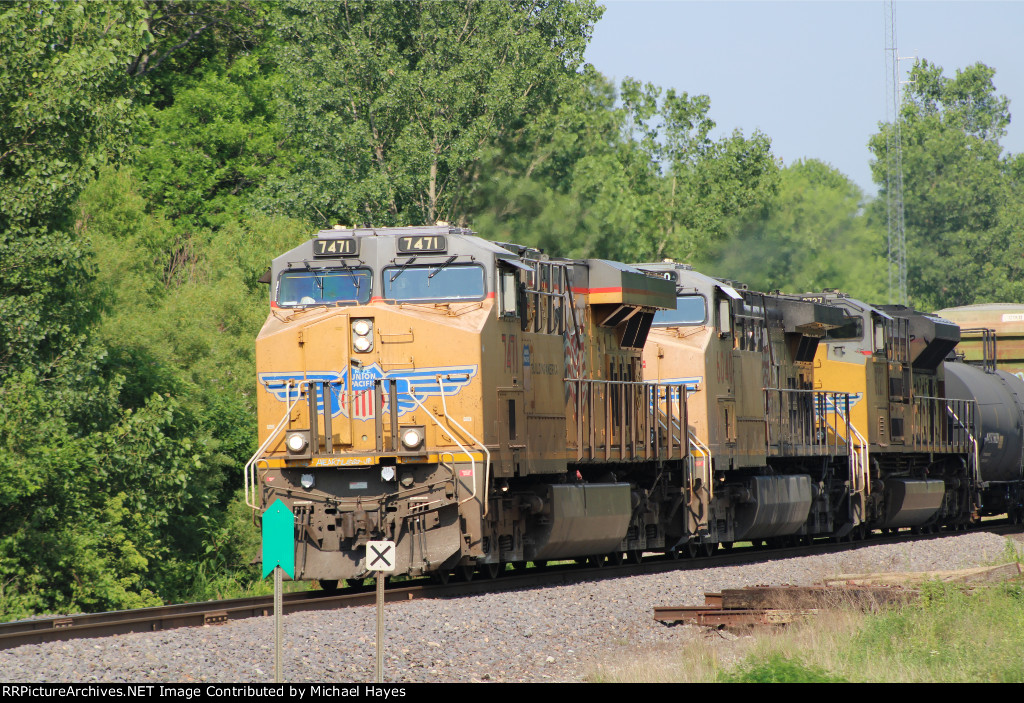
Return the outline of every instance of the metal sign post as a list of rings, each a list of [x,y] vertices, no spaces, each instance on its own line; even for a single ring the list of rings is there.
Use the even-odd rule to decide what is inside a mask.
[[[384,588],[385,578],[382,572],[393,572],[395,568],[395,543],[391,541],[368,541],[365,562],[368,570],[377,572],[376,577],[376,654],[375,679],[377,683],[383,683],[383,643],[384,621]]]
[[[283,569],[279,566],[274,567],[274,615],[275,665],[274,669],[275,683],[283,683],[281,647],[282,649],[283,629],[282,602],[283,598],[282,591],[283,587],[282,580]]]
[[[294,514],[279,498],[264,511],[262,518],[262,541],[263,545],[262,558],[264,579],[273,571],[274,577],[275,683],[283,683],[281,651],[283,636],[282,599],[283,574],[287,573],[290,577],[294,578],[295,549],[294,544]]]

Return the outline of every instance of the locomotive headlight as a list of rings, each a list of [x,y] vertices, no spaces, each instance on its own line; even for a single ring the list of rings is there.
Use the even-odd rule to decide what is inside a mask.
[[[402,444],[408,449],[414,449],[423,443],[425,432],[422,427],[407,427],[401,429],[400,434]]]
[[[303,488],[309,489],[313,487],[314,483],[314,478],[313,474],[303,474],[301,477],[300,482]]]
[[[353,346],[357,352],[363,353],[371,351],[373,347],[373,324],[371,319],[358,319],[353,321],[352,325],[353,341]]]
[[[306,448],[307,440],[304,433],[296,432],[288,435],[286,439],[286,444],[289,450],[294,453],[300,453]]]
[[[394,466],[386,465],[381,467],[381,477],[383,481],[394,481],[396,474]]]

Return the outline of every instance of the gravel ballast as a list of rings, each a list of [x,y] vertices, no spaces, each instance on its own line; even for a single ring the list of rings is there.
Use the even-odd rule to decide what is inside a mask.
[[[967,568],[1000,561],[1007,538],[982,532],[895,544],[870,544],[842,553],[782,559],[754,564],[693,569],[512,592],[387,604],[384,667],[386,682],[579,682],[603,663],[614,661],[624,653],[662,650],[703,635],[701,628],[689,626],[666,627],[651,618],[654,606],[702,605],[704,593],[755,585],[810,585],[844,573],[941,570]],[[239,682],[272,683],[274,666],[273,618],[267,617],[231,622],[224,625],[23,646],[0,653],[0,679],[6,683],[41,682],[100,682]],[[375,608],[366,607],[327,612],[298,613],[284,617],[283,678],[295,682],[372,682],[375,662]]]

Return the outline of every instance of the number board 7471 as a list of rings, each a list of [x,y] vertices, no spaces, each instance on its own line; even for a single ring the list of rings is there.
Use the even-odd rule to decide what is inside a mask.
[[[447,246],[446,237],[442,235],[414,235],[410,236],[399,236],[396,250],[400,254],[431,253],[445,253]]]
[[[358,244],[356,238],[348,238],[320,239],[315,239],[313,243],[314,250],[313,251],[314,257],[335,257],[356,256],[358,253]]]

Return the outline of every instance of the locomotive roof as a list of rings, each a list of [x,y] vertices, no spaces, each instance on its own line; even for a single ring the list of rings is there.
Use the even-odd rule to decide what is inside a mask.
[[[319,239],[341,239],[349,237],[384,237],[417,236],[457,236],[465,240],[471,240],[473,244],[500,256],[510,258],[514,253],[494,242],[481,238],[472,229],[445,225],[424,226],[383,227],[379,228],[366,227],[362,228],[337,228],[321,230],[311,237],[310,242]]]
[[[871,312],[883,319],[890,320],[894,318],[889,314],[877,306],[871,305],[860,300],[852,298],[844,294],[833,291],[827,291],[820,293],[804,293],[797,296],[803,299],[818,302],[823,302],[843,307],[855,312],[864,313]]]
[[[732,298],[738,299],[742,297],[731,284],[721,279],[706,275],[693,269],[692,265],[673,262],[658,262],[656,263],[640,263],[632,265],[643,271],[662,274],[674,274],[673,280],[675,281],[678,295],[689,292],[708,292],[716,286]]]

